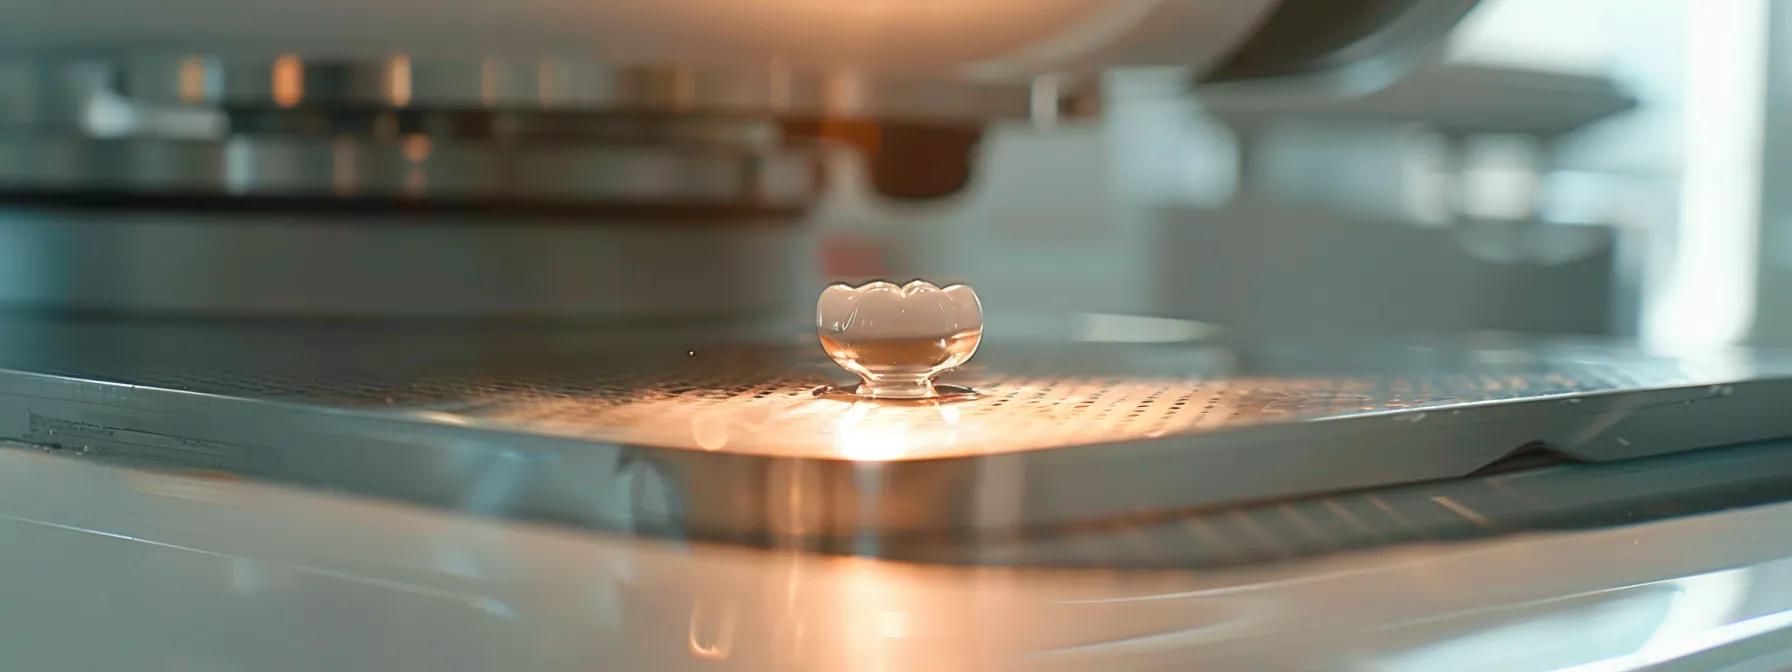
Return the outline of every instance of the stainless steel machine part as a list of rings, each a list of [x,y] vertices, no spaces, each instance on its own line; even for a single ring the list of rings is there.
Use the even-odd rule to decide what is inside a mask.
[[[642,533],[875,555],[944,542],[974,548],[1021,533],[1124,521],[1196,508],[1459,476],[1544,447],[1569,459],[1603,462],[1792,435],[1778,400],[1792,390],[1792,361],[1769,353],[1733,353],[1709,359],[1662,357],[1592,346],[1506,343],[1367,348],[991,342],[959,381],[982,392],[976,401],[941,405],[860,404],[813,394],[831,366],[816,347],[732,342],[676,329],[617,337],[604,329],[333,326],[91,322],[67,319],[6,325],[0,437],[134,466],[211,471],[388,497],[481,514]]]
[[[784,315],[810,279],[811,256],[800,220],[824,189],[819,142],[787,139],[772,119],[737,116],[379,107],[352,98],[354,72],[308,75],[317,101],[342,105],[285,109],[272,102],[162,100],[144,70],[112,70],[103,63],[25,70],[15,89],[38,92],[35,119],[19,113],[0,143],[0,239],[5,239],[0,304],[67,309],[222,316],[547,317],[575,319],[684,315],[729,318]],[[115,136],[90,128],[89,107],[119,116]],[[348,88],[331,97],[330,81]]]
[[[465,202],[447,212],[423,207],[354,209],[342,203],[290,213],[192,209],[157,212],[131,208],[128,203],[71,210],[42,206],[9,210],[0,226],[0,303],[17,306],[170,316],[357,317],[364,319],[707,319],[722,322],[773,319],[811,282],[805,231],[779,219],[716,225],[701,208],[649,218],[639,215],[616,225],[621,212],[600,216],[586,210],[514,212],[500,205],[482,211]]]
[[[814,152],[741,146],[609,145],[568,146],[435,141],[422,133],[389,138],[247,137],[222,140],[95,140],[37,136],[0,137],[0,196],[13,203],[53,202],[73,206],[95,206],[126,199],[137,209],[215,209],[328,212],[345,208],[479,212],[502,211],[525,215],[548,211],[574,215],[637,214],[644,220],[698,216],[716,223],[756,219],[794,224],[821,191],[821,170]]]
[[[970,119],[1027,118],[1038,95],[1030,82],[1010,83],[892,77],[875,78],[855,69],[798,69],[776,61],[735,66],[628,65],[568,57],[428,59],[400,55],[381,58],[304,58],[298,55],[210,56],[181,54],[170,56],[139,55],[87,65],[102,68],[129,100],[155,106],[215,105],[231,109],[288,108],[480,109],[597,111],[673,114],[692,113],[876,119]]]
[[[864,153],[872,185],[897,198],[937,198],[964,187],[981,119],[1025,113],[1032,100],[1028,87],[918,82],[907,88],[778,72],[600,67],[573,61],[440,63],[402,60],[308,62],[285,58],[131,58],[17,63],[0,70],[0,87],[20,93],[0,116],[0,233],[12,258],[0,299],[6,305],[222,316],[518,316],[611,319],[673,314],[782,317],[793,313],[817,272],[803,219],[825,191],[824,154],[845,147]],[[906,122],[890,121],[922,110],[934,116]],[[834,119],[876,113],[880,120]]]
[[[0,124],[0,186],[11,199],[36,194],[163,196],[257,202],[270,198],[303,197],[337,200],[399,199],[435,203],[468,198],[588,206],[618,203],[641,209],[709,206],[718,210],[708,216],[719,222],[731,219],[726,207],[799,216],[821,191],[816,143],[786,137],[773,117],[743,115],[765,103],[768,85],[761,79],[725,80],[651,72],[525,82],[532,96],[511,93],[511,77],[490,63],[465,73],[432,63],[365,65],[355,62],[283,66],[283,58],[225,62],[195,57],[174,61],[140,58],[15,63],[0,70],[0,84],[19,96]]]
[[[1205,84],[1272,84],[1284,96],[1312,96],[1316,94],[1362,93],[1390,83],[1436,48],[1436,37],[1448,32],[1476,4],[1476,0],[1346,0],[1338,2],[1286,2],[1279,4],[1244,42],[1236,46],[1216,65],[1203,69],[1198,80]]]
[[[0,233],[22,259],[0,301],[12,305],[221,316],[538,315],[577,319],[635,317],[693,307],[707,313],[780,314],[802,303],[782,278],[819,275],[802,235],[740,232],[735,227],[798,226],[824,192],[823,155],[841,148],[861,155],[872,193],[898,201],[935,201],[959,195],[973,180],[975,150],[987,121],[1018,119],[1052,123],[1096,109],[1100,73],[1116,67],[1169,67],[1184,81],[1271,82],[1333,72],[1360,84],[1366,64],[1405,63],[1434,44],[1473,0],[1142,0],[1009,0],[915,10],[906,3],[689,0],[566,7],[531,1],[495,14],[482,3],[439,3],[426,8],[184,4],[148,12],[130,3],[1,3],[0,106],[0,203],[37,209],[5,212]],[[645,242],[638,233],[563,232],[625,223],[645,228],[678,223],[677,246]],[[569,252],[600,249],[606,257],[637,260],[638,275],[581,267]],[[504,234],[462,235],[474,219],[505,227]],[[496,236],[503,260],[484,259],[477,245]],[[374,270],[352,269],[327,250],[342,250]],[[454,224],[426,233],[422,219],[444,216]],[[670,267],[699,268],[689,279],[667,278]],[[540,263],[517,275],[513,260],[532,256]],[[394,213],[411,216],[410,226],[388,227]],[[723,271],[739,280],[710,282]]]

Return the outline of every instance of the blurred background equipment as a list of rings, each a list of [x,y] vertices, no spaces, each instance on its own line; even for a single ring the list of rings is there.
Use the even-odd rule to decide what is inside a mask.
[[[603,3],[574,12],[545,1],[496,11],[477,1],[448,6],[262,3],[165,11],[107,2],[60,4],[15,0],[0,35],[12,55],[0,63],[0,187],[9,205],[0,303],[41,308],[201,315],[635,317],[763,315],[803,304],[824,272],[915,273],[880,248],[827,234],[837,217],[817,206],[838,193],[863,193],[880,212],[923,203],[950,210],[980,174],[985,126],[1005,121],[1044,124],[1089,113],[1102,73],[1117,65],[1171,68],[1183,89],[1194,77],[1243,85],[1294,78],[1362,89],[1378,85],[1422,54],[1472,4],[1466,0],[1313,2],[1121,2],[1012,0],[912,9],[902,2],[739,2]]]
[[[1792,356],[1792,319],[1773,309],[1792,288],[1779,175],[1791,8],[1764,0],[994,0],[238,1],[0,0],[0,486],[0,616],[0,647],[27,669],[585,669],[595,662],[645,669],[1229,668],[1234,669],[1782,669],[1792,648],[1788,571]],[[838,373],[813,341],[814,297],[830,281],[968,282],[988,313],[978,357],[947,377],[979,395],[948,403],[864,402],[817,393]]]

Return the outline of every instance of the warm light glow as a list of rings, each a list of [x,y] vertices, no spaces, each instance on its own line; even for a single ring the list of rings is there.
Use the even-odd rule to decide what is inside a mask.
[[[206,88],[207,67],[203,59],[197,58],[187,58],[182,60],[179,66],[177,87],[179,96],[182,101],[188,103],[196,103],[203,102],[206,94]]]
[[[727,446],[729,435],[729,424],[726,417],[719,413],[704,413],[691,418],[691,434],[693,442],[699,447],[705,450],[719,450]]]
[[[428,159],[432,150],[432,143],[428,136],[420,134],[409,134],[403,141],[402,152],[406,159],[414,163],[419,163]]]
[[[304,93],[303,70],[302,62],[296,55],[283,55],[275,59],[272,68],[271,87],[273,100],[276,105],[286,108],[294,107],[302,101]]]
[[[835,607],[838,618],[834,633],[845,644],[841,650],[851,652],[852,665],[841,669],[854,669],[868,672],[907,669],[893,664],[900,660],[904,647],[913,645],[910,639],[916,636],[916,610],[925,608],[922,595],[908,586],[887,580],[881,566],[862,558],[847,558],[835,565],[842,578],[836,597],[841,600]]]
[[[967,380],[980,396],[973,399],[900,401],[862,400],[844,392],[818,396],[811,393],[821,378],[767,379],[774,388],[768,395],[744,395],[692,405],[689,397],[653,392],[594,410],[591,399],[576,398],[518,406],[516,418],[542,430],[609,441],[749,454],[840,458],[871,461],[988,454],[1139,439],[1394,408],[1377,400],[1375,380],[1342,378],[1231,378],[1211,380],[1169,377],[986,377]],[[1457,403],[1507,397],[1511,389],[1489,380],[1482,396],[1459,391],[1435,401]],[[1428,404],[1425,390],[1413,389],[1400,407],[1412,408]],[[499,423],[511,419],[504,408],[484,408],[480,416]]]
[[[959,409],[955,406],[949,405],[944,405],[939,407],[938,411],[941,419],[948,425],[956,425],[960,422],[961,416]]]
[[[906,429],[900,421],[890,422],[891,418],[880,416],[877,421],[868,421],[876,404],[872,402],[859,402],[853,404],[836,424],[835,446],[841,456],[858,461],[883,461],[901,457],[907,450],[909,439]]]
[[[834,425],[834,445],[839,456],[856,461],[886,461],[907,457],[930,442],[952,444],[957,442],[956,426],[961,422],[961,412],[955,402],[907,406],[867,400],[853,403]]]
[[[412,80],[411,63],[408,55],[400,54],[390,60],[387,67],[387,96],[390,103],[396,107],[405,107],[410,103],[412,94]]]
[[[849,115],[862,113],[869,102],[868,84],[863,73],[855,70],[843,69],[827,73],[822,81],[822,107],[829,113],[840,115]]]
[[[690,612],[687,640],[688,649],[696,657],[711,660],[725,660],[729,657],[734,640],[738,615],[738,609],[733,603],[722,609],[706,608],[705,600],[700,596]]]

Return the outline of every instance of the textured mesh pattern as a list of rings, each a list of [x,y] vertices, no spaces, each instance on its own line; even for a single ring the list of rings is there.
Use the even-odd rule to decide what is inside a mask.
[[[845,394],[816,395],[817,387],[850,379],[810,346],[657,347],[530,354],[495,346],[502,358],[362,348],[300,363],[250,358],[228,365],[133,358],[130,362],[49,368],[48,372],[97,377],[133,384],[313,405],[386,411],[528,432],[669,447],[771,454],[890,459],[1000,452],[1153,438],[1262,424],[1371,413],[1414,411],[1470,403],[1635,388],[1699,384],[1701,376],[1678,361],[1629,358],[1618,361],[1473,353],[1401,362],[1359,363],[1358,374],[1325,359],[1327,373],[1299,373],[1307,367],[1286,357],[1248,366],[1199,348],[1102,348],[991,353],[952,379],[981,393],[975,400],[918,404],[860,402]]]

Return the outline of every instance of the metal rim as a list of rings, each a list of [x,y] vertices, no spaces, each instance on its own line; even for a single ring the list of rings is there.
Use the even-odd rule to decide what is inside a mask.
[[[690,206],[735,206],[760,212],[805,210],[822,188],[822,172],[814,152],[781,148],[601,143],[575,144],[467,142],[438,142],[418,133],[397,138],[349,137],[240,136],[222,140],[96,139],[0,134],[0,189],[21,193],[72,192],[278,198],[424,202],[510,202],[565,205],[632,203],[674,203]]]
[[[361,106],[391,109],[425,108],[577,110],[746,113],[777,116],[900,119],[966,119],[1029,118],[1042,105],[1073,109],[1066,103],[1077,90],[1056,79],[1044,82],[989,82],[872,76],[857,69],[801,70],[775,63],[711,69],[684,65],[624,65],[561,57],[449,60],[415,59],[404,53],[377,59],[313,59],[300,54],[249,57],[178,54],[13,63],[14,78],[28,77],[54,87],[70,77],[99,78],[133,100],[156,104],[282,108]]]

